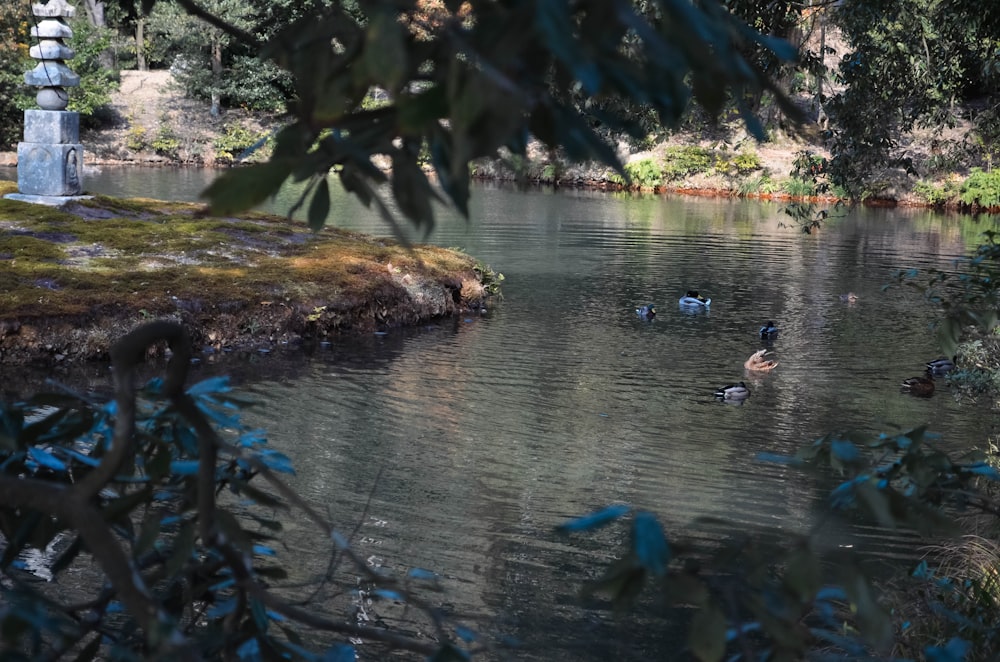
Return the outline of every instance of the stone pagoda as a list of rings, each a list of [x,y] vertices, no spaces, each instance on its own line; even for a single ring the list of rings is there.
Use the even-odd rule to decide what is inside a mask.
[[[35,97],[39,108],[25,111],[24,140],[17,145],[18,193],[5,196],[24,201],[58,205],[79,196],[82,190],[81,174],[83,159],[83,148],[79,141],[79,113],[66,110],[69,96],[64,88],[79,85],[80,78],[66,66],[65,60],[72,58],[75,53],[62,42],[74,34],[64,20],[75,15],[75,9],[64,0],[50,0],[45,4],[32,5],[33,14],[39,18],[37,25],[31,28],[31,36],[38,38],[38,43],[30,48],[29,55],[40,61],[34,69],[25,74],[25,82],[40,88]]]

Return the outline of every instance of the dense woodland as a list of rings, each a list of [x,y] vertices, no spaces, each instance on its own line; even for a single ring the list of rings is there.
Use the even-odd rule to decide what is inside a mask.
[[[229,170],[207,191],[213,211],[235,215],[268,197],[288,179],[307,182],[309,222],[318,229],[328,214],[330,175],[391,222],[432,227],[434,197],[467,211],[471,163],[498,154],[523,158],[532,139],[573,162],[594,160],[632,179],[614,146],[625,137],[640,147],[680,129],[717,130],[737,120],[760,140],[777,132],[800,133],[831,154],[801,161],[801,174],[858,198],[873,194],[886,167],[912,171],[941,202],[956,197],[972,208],[1000,206],[1000,179],[991,166],[1000,130],[1000,14],[971,1],[714,2],[710,0],[440,1],[145,0],[85,1],[74,24],[75,69],[84,79],[72,104],[98,124],[116,68],[168,67],[216,113],[235,105],[281,116],[265,162]],[[184,390],[190,340],[177,325],[154,322],[113,347],[117,399],[106,405],[68,394],[3,405],[0,434],[0,528],[8,542],[0,562],[6,578],[0,610],[6,647],[28,659],[44,657],[354,659],[351,637],[441,660],[466,659],[498,644],[435,608],[436,597],[424,573],[390,578],[355,556],[345,535],[279,481],[289,462],[239,424],[239,403],[221,380]],[[719,558],[721,568],[702,565],[695,550],[673,550],[656,515],[620,507],[582,517],[564,526],[569,536],[617,521],[629,527],[619,557],[594,590],[610,595],[624,610],[651,583],[694,612],[688,649],[696,659],[885,659],[894,655],[940,661],[995,659],[998,640],[996,567],[1000,554],[946,582],[925,567],[914,580],[925,583],[897,601],[925,600],[926,627],[900,630],[870,580],[846,562],[834,584],[806,539],[791,542],[784,558]],[[836,505],[861,511],[883,525],[960,533],[948,508],[961,506],[996,541],[995,458],[982,454],[953,460],[937,453],[921,428],[868,440],[829,435],[783,461],[843,472]],[[252,511],[235,516],[224,495],[230,492],[269,508],[298,508],[330,539],[331,555],[370,585],[374,596],[408,604],[426,616],[434,642],[307,611],[279,590],[282,573],[268,542],[280,535],[281,521]],[[963,363],[962,342],[994,343],[998,246],[989,235],[961,274],[900,275],[941,309],[941,344],[958,357],[965,388],[991,393],[998,367],[993,350]],[[31,102],[22,84],[32,19],[26,1],[0,6],[0,127],[4,144],[16,143],[21,109]],[[87,600],[69,602],[18,578],[17,553],[30,544],[42,547],[64,529],[72,538],[52,568],[58,575],[88,556],[106,579]],[[165,381],[137,388],[130,373],[149,345],[163,341],[175,352]],[[900,148],[917,128],[937,137],[932,159],[916,167]],[[723,576],[741,580],[740,601],[726,600],[716,580]],[[826,55],[834,33],[847,45],[834,63]],[[899,458],[890,465],[876,464],[872,448]],[[403,218],[397,218],[384,197],[392,196]],[[372,164],[375,157],[389,161],[391,172]]]

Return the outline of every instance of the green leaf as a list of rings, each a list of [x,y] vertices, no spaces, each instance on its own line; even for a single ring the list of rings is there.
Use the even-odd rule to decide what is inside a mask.
[[[287,509],[288,505],[276,497],[240,479],[231,479],[230,484],[235,492],[250,498],[259,505],[269,508],[278,508]],[[276,527],[269,524],[273,520],[262,520],[258,519],[257,521],[268,528],[281,529],[281,523],[275,521]]]
[[[616,609],[622,609],[632,604],[644,585],[647,573],[633,558],[627,557],[612,564],[601,578],[585,586],[582,592],[584,597],[597,593],[603,593],[610,596]]]
[[[892,529],[897,528],[898,522],[891,509],[889,500],[885,492],[878,489],[872,481],[866,481],[856,485],[855,489],[859,500],[880,525]]]
[[[224,509],[218,508],[215,513],[216,523],[229,540],[241,551],[247,554],[252,554],[253,543],[251,539],[242,528],[237,518]]]
[[[940,325],[937,333],[938,343],[943,353],[947,356],[953,356],[957,354],[957,349],[961,335],[961,323],[956,319],[952,317],[947,317]]]
[[[727,623],[724,613],[714,604],[709,604],[699,609],[692,619],[688,642],[692,651],[697,658],[704,662],[715,662],[722,659],[725,652]]]
[[[843,587],[856,610],[859,628],[862,634],[868,642],[877,648],[885,650],[892,645],[893,637],[892,623],[889,615],[876,600],[874,591],[867,577],[855,566],[847,568],[847,577]]]
[[[191,557],[195,547],[196,531],[196,526],[194,522],[187,521],[174,539],[173,544],[172,552],[165,565],[164,571],[166,578],[171,579],[177,576]]]
[[[795,549],[788,560],[784,578],[784,584],[803,604],[811,601],[822,586],[822,572],[819,558],[804,544]]]
[[[142,523],[138,538],[135,543],[132,551],[133,557],[137,558],[151,548],[155,542],[160,532],[160,517],[154,513],[149,513],[146,518]]]
[[[0,568],[7,568],[30,542],[35,534],[35,530],[42,522],[42,515],[35,511],[28,511],[19,518],[20,525],[14,532],[4,531],[7,538],[7,543],[0,558]]]
[[[392,191],[395,199],[403,213],[419,228],[423,228],[427,234],[434,228],[434,216],[431,200],[436,195],[431,188],[426,176],[413,159],[397,151],[393,157]]]
[[[101,647],[103,636],[101,633],[96,633],[89,643],[82,649],[80,651],[74,659],[74,662],[86,662],[97,659],[97,655]]]
[[[330,196],[328,180],[323,176],[319,180],[308,210],[308,224],[311,230],[317,232],[323,228],[329,213],[330,203]]]
[[[58,575],[72,563],[83,549],[82,537],[77,535],[69,546],[64,550],[59,555],[51,565],[51,571],[54,575]]]
[[[297,163],[290,159],[273,159],[265,163],[231,169],[219,177],[202,192],[201,197],[209,199],[209,209],[212,214],[221,215],[233,214],[253,208],[277,193]]]
[[[395,12],[385,11],[378,11],[371,16],[367,27],[362,69],[370,80],[395,94],[400,90],[407,74],[407,51],[403,32],[404,28]]]

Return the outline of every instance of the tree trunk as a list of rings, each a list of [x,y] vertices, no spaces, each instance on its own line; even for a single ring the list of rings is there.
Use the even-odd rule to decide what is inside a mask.
[[[145,55],[144,31],[145,23],[145,17],[139,16],[136,21],[135,34],[135,42],[137,65],[138,71],[146,71],[148,67]]]
[[[212,37],[211,50],[211,61],[212,77],[211,108],[210,113],[212,117],[218,117],[221,112],[221,99],[219,91],[223,69],[222,64],[222,41],[218,36]]]
[[[85,0],[84,7],[88,20],[92,26],[99,28],[106,28],[105,9],[105,5],[103,0]]]

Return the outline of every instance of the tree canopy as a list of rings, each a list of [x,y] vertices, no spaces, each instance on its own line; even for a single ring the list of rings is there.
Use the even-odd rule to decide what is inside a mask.
[[[432,227],[435,191],[421,165],[428,160],[445,195],[462,213],[467,213],[470,162],[503,148],[523,156],[530,136],[578,161],[593,160],[623,171],[607,131],[641,136],[642,128],[632,115],[609,100],[627,100],[650,109],[662,125],[676,125],[694,99],[712,114],[733,103],[753,133],[764,136],[749,101],[766,89],[785,100],[751,53],[767,52],[780,59],[792,60],[795,50],[786,42],[752,30],[718,3],[660,2],[642,11],[628,0],[587,0],[571,3],[534,1],[500,2],[474,0],[467,2],[385,2],[331,3],[315,7],[261,45],[261,54],[290,73],[295,88],[288,107],[289,121],[274,138],[274,152],[268,163],[228,172],[206,191],[214,212],[226,213],[249,208],[270,196],[288,179],[309,181],[302,199],[310,195],[310,225],[321,226],[328,210],[327,172],[335,172],[345,188],[393,220],[379,187],[388,182],[400,211],[420,228]],[[215,22],[235,39],[252,45],[257,38],[229,23]],[[375,90],[384,91],[386,102],[372,109],[364,101]],[[391,165],[391,176],[372,162],[379,157]],[[190,0],[178,0],[188,11],[198,11]]]

